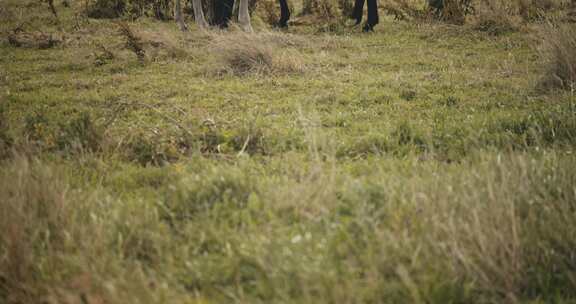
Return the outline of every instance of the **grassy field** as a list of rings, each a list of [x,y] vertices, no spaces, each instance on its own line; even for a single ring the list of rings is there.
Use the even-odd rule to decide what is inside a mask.
[[[541,24],[527,24],[521,30],[495,35],[466,26],[397,21],[384,16],[375,33],[361,34],[359,28],[295,26],[284,32],[270,30],[256,19],[254,35],[233,30],[201,32],[189,21],[191,32],[181,34],[175,24],[144,18],[126,22],[83,18],[81,1],[66,9],[58,3],[59,23],[41,1],[0,0],[0,14],[0,278],[0,303],[576,303],[576,96],[573,90],[541,90],[547,67],[542,45]]]

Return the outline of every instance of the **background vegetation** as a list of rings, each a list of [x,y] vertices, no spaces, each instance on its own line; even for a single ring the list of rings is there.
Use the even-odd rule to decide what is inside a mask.
[[[5,0],[0,3],[0,297],[2,303],[551,303],[576,302],[576,127],[574,7],[563,1],[499,1],[449,2],[444,10],[431,9],[422,1],[381,1],[382,19],[374,34],[363,34],[344,20],[345,2],[317,1],[306,14],[306,3],[295,2],[292,28],[282,32],[269,29],[277,12],[273,2],[254,6],[255,35],[234,30],[200,32],[186,13],[190,32],[181,32],[172,20],[170,1],[65,1]],[[114,15],[95,14],[111,2]],[[332,17],[317,7],[330,7]]]

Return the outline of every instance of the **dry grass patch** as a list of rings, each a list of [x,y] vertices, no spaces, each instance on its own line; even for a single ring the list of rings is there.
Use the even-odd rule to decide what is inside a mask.
[[[124,22],[118,22],[118,28],[117,37],[121,43],[110,43],[110,39],[105,43],[96,43],[97,54],[108,56],[106,51],[103,52],[102,46],[113,54],[116,52],[133,53],[141,63],[154,61],[186,59],[192,55],[193,51],[207,42],[207,40],[203,33],[190,33],[185,36],[180,32],[173,31],[168,28],[160,27],[156,29],[145,29],[137,27],[135,24]]]
[[[15,29],[11,31],[8,35],[7,39],[9,44],[14,47],[24,48],[41,49],[47,49],[55,47],[61,43],[63,40],[50,33],[46,33],[39,31],[27,31],[22,27],[24,26],[20,26]]]
[[[556,18],[567,6],[567,2],[562,0],[515,0],[511,1],[507,0],[480,0],[474,5],[475,13],[473,19],[475,29],[494,35],[499,35],[520,30],[525,25],[532,22],[541,22],[547,19]]]
[[[273,74],[302,73],[305,69],[301,54],[291,46],[297,45],[301,43],[298,38],[288,35],[282,37],[283,34],[266,33],[250,34],[237,31],[230,33],[223,33],[215,34],[212,44],[209,47],[209,52],[215,54],[215,62],[211,71],[218,75],[229,74],[239,76],[250,74],[264,74],[268,75]]]
[[[472,4],[470,0],[443,0],[443,8],[439,12],[439,16],[442,21],[453,24],[457,24],[459,25],[464,24],[466,20],[466,16],[472,12]]]
[[[6,167],[0,175],[0,226],[3,232],[0,236],[0,302],[17,303],[30,303],[45,291],[44,272],[50,271],[50,267],[57,266],[56,256],[66,250],[72,227],[70,225],[73,215],[70,197],[72,196],[65,185],[48,169],[23,158],[17,158],[14,164]]]
[[[428,228],[436,241],[434,245],[447,259],[461,279],[473,281],[479,290],[486,291],[512,302],[518,302],[519,298],[528,296],[536,290],[557,291],[564,289],[567,295],[574,286],[574,272],[569,265],[574,262],[574,243],[569,235],[574,234],[574,195],[568,191],[558,190],[561,186],[571,190],[574,176],[569,173],[574,165],[574,161],[548,157],[544,158],[539,166],[533,166],[524,155],[515,155],[500,161],[500,156],[495,160],[490,160],[491,169],[477,171],[478,177],[459,176],[455,179],[446,179],[441,182],[455,191],[446,191],[446,197],[442,191],[427,196],[436,196],[436,204],[432,203],[431,214],[424,213],[425,217],[432,220]]]
[[[321,20],[327,21],[337,17],[341,15],[340,7],[341,5],[346,6],[345,1],[329,0],[305,0],[303,4],[304,6],[302,12],[303,15],[307,15],[311,14],[317,16]]]
[[[133,301],[140,303],[158,303],[150,287],[152,279],[142,280],[139,263],[154,254],[156,247],[148,248],[150,230],[144,229],[137,219],[147,218],[141,214],[134,217],[127,201],[113,201],[106,195],[94,189],[80,189],[70,184],[70,171],[60,166],[17,154],[10,163],[2,163],[0,173],[0,268],[0,303],[125,303]],[[112,206],[120,207],[110,214]],[[164,230],[161,237],[167,236]]]
[[[564,24],[556,25],[550,24],[540,29],[540,36],[542,40],[541,55],[544,60],[546,72],[539,85],[543,89],[562,89],[569,90],[573,92],[576,90],[576,26],[571,24]]]
[[[515,13],[511,2],[506,1],[488,0],[482,0],[477,7],[475,16],[474,25],[473,25],[475,29],[493,35],[499,35],[511,32],[518,31],[520,28],[521,19],[519,15]]]
[[[529,21],[538,19],[542,17],[542,12],[550,10],[555,7],[556,3],[552,0],[518,0],[517,3],[518,7],[518,11],[520,15],[525,20]]]
[[[172,59],[184,59],[190,56],[191,52],[190,51],[194,46],[184,39],[182,33],[160,28],[157,30],[143,30],[138,32],[143,42],[143,46],[149,58],[153,60]],[[202,33],[194,33],[194,42],[198,43],[202,41]]]

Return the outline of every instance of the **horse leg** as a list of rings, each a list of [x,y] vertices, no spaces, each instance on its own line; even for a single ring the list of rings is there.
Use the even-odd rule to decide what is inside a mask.
[[[366,23],[363,29],[363,31],[368,32],[373,31],[373,27],[377,24],[379,23],[378,9],[377,4],[377,0],[367,0],[368,14],[367,22]]]
[[[228,24],[232,18],[234,6],[234,0],[226,0],[225,8],[224,21],[225,24],[223,25],[227,28]]]
[[[233,8],[234,4],[234,0],[220,0],[214,2],[214,24],[221,28],[227,28],[232,15]]]
[[[215,26],[222,27],[223,13],[222,14],[223,8],[223,1],[219,0],[220,1],[213,1],[212,5],[213,11],[213,15],[210,21],[211,25]]]
[[[355,2],[353,10],[351,17],[356,20],[356,25],[360,24],[362,20],[363,13],[363,9],[365,0],[355,0]]]
[[[288,5],[287,0],[279,0],[281,11],[281,16],[278,25],[280,28],[284,28],[288,26],[288,21],[290,17],[290,11]]]

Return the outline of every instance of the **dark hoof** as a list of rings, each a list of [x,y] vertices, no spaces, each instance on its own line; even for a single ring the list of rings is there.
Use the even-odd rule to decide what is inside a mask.
[[[363,28],[363,32],[369,33],[367,32],[372,32],[374,31],[373,27],[375,26],[367,23],[366,23]]]
[[[349,18],[354,20],[355,21],[355,25],[359,25],[361,23],[362,19],[362,15],[359,15],[355,13],[350,13],[352,14],[348,15]]]
[[[288,24],[287,21],[280,21],[275,25],[277,28],[284,29],[288,28]]]

